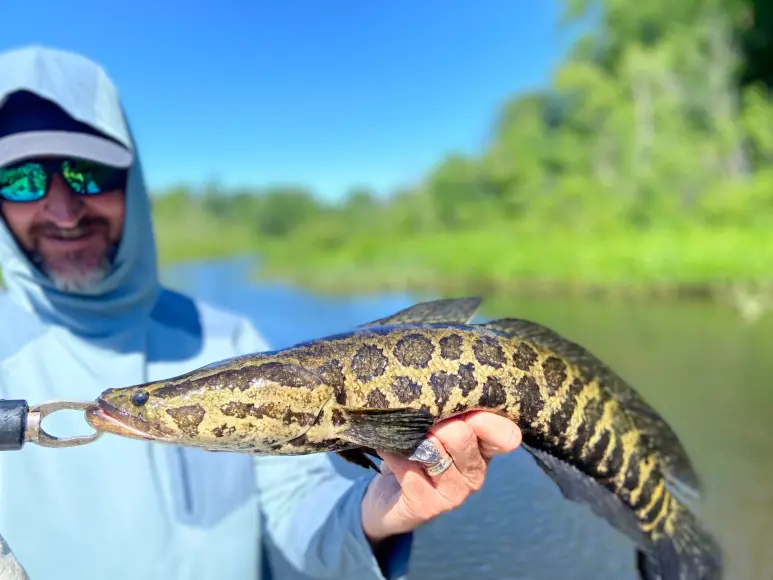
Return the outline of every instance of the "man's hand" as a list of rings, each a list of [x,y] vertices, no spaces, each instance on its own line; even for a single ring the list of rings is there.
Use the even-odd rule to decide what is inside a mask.
[[[373,545],[390,536],[411,531],[442,513],[457,508],[473,493],[481,489],[484,482],[489,461],[495,455],[513,451],[521,445],[521,432],[513,421],[490,412],[476,411],[444,421],[431,428],[429,437],[443,457],[450,455],[454,462],[447,470],[435,476],[428,476],[421,464],[392,453],[377,451],[383,459],[381,472],[372,480],[363,498],[362,521],[365,534]]]

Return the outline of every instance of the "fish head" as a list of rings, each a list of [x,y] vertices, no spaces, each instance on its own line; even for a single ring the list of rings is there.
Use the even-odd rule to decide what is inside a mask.
[[[333,390],[313,372],[298,364],[274,360],[266,357],[243,364],[243,359],[232,359],[216,366],[211,365],[175,378],[127,387],[104,390],[96,400],[97,407],[86,412],[87,421],[96,430],[136,439],[216,450],[272,454],[287,442],[304,434],[318,419],[320,411],[333,398]]]
[[[135,439],[176,442],[180,439],[180,429],[170,422],[171,418],[167,412],[170,408],[167,398],[154,396],[160,386],[150,383],[131,387],[107,389],[96,399],[97,406],[86,411],[86,420],[96,430]]]

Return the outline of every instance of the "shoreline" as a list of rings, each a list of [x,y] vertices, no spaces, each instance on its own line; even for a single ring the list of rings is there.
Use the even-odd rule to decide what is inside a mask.
[[[752,282],[693,283],[665,282],[658,284],[583,284],[575,282],[551,280],[534,281],[513,279],[498,280],[471,277],[465,278],[425,278],[423,282],[406,277],[402,279],[376,279],[369,277],[367,271],[360,271],[357,276],[349,277],[307,271],[303,272],[273,268],[264,272],[258,271],[253,279],[263,281],[279,281],[323,293],[338,294],[349,292],[375,293],[380,292],[428,292],[486,294],[566,298],[661,300],[678,300],[716,302],[725,302],[741,295],[773,294],[773,283],[760,284]]]
[[[548,228],[542,230],[512,225],[396,236],[382,233],[350,233],[332,244],[323,244],[310,230],[271,239],[250,233],[244,226],[198,216],[192,220],[157,219],[159,265],[164,266],[244,257],[253,262],[248,275],[255,281],[279,281],[324,294],[399,292],[506,295],[613,300],[710,302],[728,305],[749,319],[773,307],[773,233],[761,228],[686,226],[643,230],[571,231]]]
[[[277,282],[291,285],[320,294],[338,296],[351,293],[373,294],[394,292],[427,293],[450,295],[488,295],[532,298],[651,302],[682,302],[705,303],[729,306],[737,310],[767,309],[773,307],[773,282],[738,281],[694,283],[662,282],[658,284],[584,284],[568,281],[548,280],[536,281],[466,277],[378,278],[361,269],[354,276],[336,275],[311,269],[282,269],[275,266],[268,268],[255,266],[250,279],[254,282]],[[223,251],[208,253],[199,257],[172,258],[168,256],[159,262],[161,267],[168,267],[240,258],[247,258],[256,263],[260,255]]]

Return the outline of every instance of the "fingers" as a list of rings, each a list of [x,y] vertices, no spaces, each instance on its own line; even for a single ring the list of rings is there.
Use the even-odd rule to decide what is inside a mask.
[[[429,481],[423,475],[420,464],[396,453],[383,451],[378,451],[383,460],[381,464],[381,471],[384,476],[394,475],[397,481],[402,485],[407,476],[410,478],[412,483],[417,483],[422,481],[429,486]]]
[[[432,477],[436,484],[443,482],[448,482],[448,486],[455,490],[462,487],[474,490],[478,490],[482,487],[487,467],[479,448],[477,438],[474,431],[464,420],[451,420],[436,425],[431,428],[429,437],[435,444],[441,455],[450,457],[453,461],[453,465],[443,472]]]
[[[432,514],[433,516],[447,509],[445,498],[439,496],[435,483],[429,475],[424,471],[424,467],[419,463],[394,453],[388,452],[379,452],[383,459],[382,468],[386,465],[389,473],[384,479],[389,479],[392,475],[398,487],[397,491],[403,494],[402,508],[409,513],[400,514],[403,518],[410,519],[412,515],[417,516]],[[437,501],[442,498],[442,502]]]
[[[490,459],[495,455],[512,452],[520,446],[522,441],[522,434],[517,425],[511,420],[491,412],[481,411],[475,411],[466,415],[463,420],[472,430],[478,440],[480,450],[485,459]]]
[[[435,489],[453,504],[458,497],[466,497],[470,491],[478,491],[484,483],[488,461],[495,455],[506,453],[517,449],[521,443],[521,432],[515,423],[504,417],[485,411],[476,411],[463,416],[444,421],[432,427],[427,436],[428,441],[432,443],[442,457],[452,459],[452,463],[448,468],[437,474],[428,473],[420,463],[389,453],[381,453],[388,473],[393,473],[401,485],[408,483],[423,494]]]
[[[457,473],[463,478],[470,489],[477,490],[481,488],[485,477],[488,463],[494,455],[511,452],[519,447],[522,440],[521,431],[513,421],[491,412],[478,411],[437,424],[432,427],[428,438],[434,443],[442,456],[450,456],[454,464],[444,472],[433,476],[433,481],[438,482],[441,477],[453,482]]]
[[[442,511],[442,507],[435,507],[439,495],[419,464],[395,453],[380,451],[379,454],[382,458],[380,475],[376,475],[369,484],[363,499],[362,508],[363,529],[370,542],[377,542],[392,535],[409,531]]]
[[[432,427],[426,437],[442,457],[449,457],[454,461],[446,470],[434,475],[428,474],[422,463],[397,454],[379,450],[382,459],[380,475],[375,476],[368,488],[363,504],[363,525],[368,537],[375,540],[400,532],[410,530],[442,513],[461,506],[470,495],[481,488],[485,480],[488,460],[495,455],[514,451],[521,443],[521,432],[512,421],[490,412],[481,411],[450,419]],[[432,461],[434,454],[425,449],[421,455],[424,461]]]

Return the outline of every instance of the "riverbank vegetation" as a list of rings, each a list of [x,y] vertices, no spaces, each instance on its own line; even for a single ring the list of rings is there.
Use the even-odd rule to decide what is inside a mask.
[[[303,187],[226,191],[212,184],[200,190],[182,187],[158,196],[154,203],[162,262],[248,253],[260,255],[260,276],[279,278],[327,290],[440,289],[457,291],[488,290],[588,293],[683,294],[705,296],[773,286],[773,7],[760,0],[654,0],[637,3],[603,0],[601,20],[578,41],[545,89],[515,96],[492,114],[491,140],[475,157],[450,152],[419,182],[384,196],[360,187],[337,202],[325,202]],[[567,2],[567,22],[575,22],[595,2]]]

